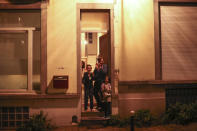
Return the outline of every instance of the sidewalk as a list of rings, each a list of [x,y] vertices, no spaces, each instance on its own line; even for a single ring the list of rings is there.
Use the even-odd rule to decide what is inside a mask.
[[[75,127],[67,126],[69,127],[64,127],[56,129],[55,131],[127,131],[130,129],[128,128],[123,128],[109,127],[104,127],[106,128],[100,127],[101,128],[97,127],[93,128],[81,127]]]
[[[191,123],[193,124],[185,125],[186,126],[178,125],[173,125],[175,124],[167,125],[157,126],[153,127],[143,128],[135,128],[135,131],[197,131],[197,123]],[[97,126],[89,128],[85,127],[71,126],[66,126],[68,127],[64,127],[56,129],[55,131],[130,131],[130,127],[121,128],[115,127],[95,127]]]

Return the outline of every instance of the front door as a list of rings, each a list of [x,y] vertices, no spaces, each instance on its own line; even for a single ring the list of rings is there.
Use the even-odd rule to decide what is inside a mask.
[[[107,33],[105,34],[100,37],[99,38],[99,48],[100,46],[99,50],[99,54],[103,57],[104,61],[104,65],[107,70],[107,73],[109,77],[111,74],[110,68],[111,62],[111,54],[110,41],[110,37],[109,33]]]

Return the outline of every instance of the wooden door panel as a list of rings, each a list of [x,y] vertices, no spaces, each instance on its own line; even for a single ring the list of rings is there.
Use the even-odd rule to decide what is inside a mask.
[[[108,33],[100,37],[99,38],[99,45],[100,49],[99,50],[99,54],[103,57],[104,61],[104,64],[108,65],[107,66],[107,71],[109,76],[110,76],[110,72],[111,58],[110,42],[110,37],[109,33]]]

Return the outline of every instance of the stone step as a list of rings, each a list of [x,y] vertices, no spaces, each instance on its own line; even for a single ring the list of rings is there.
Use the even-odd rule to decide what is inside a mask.
[[[81,121],[80,125],[83,126],[93,126],[98,125],[102,126],[109,120],[111,119],[102,117],[97,117],[91,116],[93,117],[81,117]]]
[[[110,120],[104,117],[96,117],[92,116],[94,117],[82,117],[81,120],[88,121],[90,120],[95,121],[99,121],[108,120]]]
[[[84,111],[81,113],[81,117],[103,117],[104,116],[104,112],[100,112],[96,110],[97,111],[93,110],[92,112],[90,111]]]

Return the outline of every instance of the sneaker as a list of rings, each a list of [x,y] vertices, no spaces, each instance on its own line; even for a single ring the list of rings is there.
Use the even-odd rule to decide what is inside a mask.
[[[100,107],[96,107],[97,110],[101,112],[102,110],[102,108]]]
[[[105,119],[110,119],[110,116],[106,116]]]
[[[92,109],[92,112],[96,112],[97,110],[96,109]]]
[[[97,109],[101,107],[96,106],[95,108]]]

